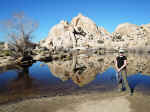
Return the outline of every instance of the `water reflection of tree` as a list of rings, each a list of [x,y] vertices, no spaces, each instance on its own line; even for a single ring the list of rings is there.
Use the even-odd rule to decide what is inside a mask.
[[[72,77],[72,80],[79,85],[80,85],[81,81],[82,83],[81,79],[81,75],[84,75],[82,73],[88,68],[86,66],[82,64],[82,65],[78,63],[77,56],[73,56],[73,60],[71,61],[73,61],[72,68],[73,73],[74,73]]]
[[[9,83],[8,87],[10,90],[11,91],[17,91],[17,90],[21,92],[22,91],[26,90],[27,89],[32,89],[33,85],[33,79],[30,77],[29,72],[29,67],[22,67],[21,70],[17,70],[18,74],[16,78]]]
[[[72,68],[73,73],[76,73],[80,75],[87,69],[86,65],[79,63],[78,64],[77,56],[73,56],[73,60],[71,61],[73,61]]]

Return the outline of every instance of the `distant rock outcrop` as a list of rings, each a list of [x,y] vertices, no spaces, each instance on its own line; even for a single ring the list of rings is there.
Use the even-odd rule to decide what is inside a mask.
[[[134,24],[127,23],[123,23],[123,24],[118,25],[115,31],[116,32],[121,33],[119,34],[123,35],[129,34],[135,32],[138,28],[138,26]]]
[[[150,33],[149,25],[143,25],[139,26],[134,24],[126,23],[122,24],[118,25],[118,26],[115,31],[115,32],[119,33],[121,38],[120,37],[120,41],[123,41],[121,42],[120,43],[120,47],[122,47],[122,46],[127,48],[128,49],[137,49],[141,50],[139,49],[143,50],[150,47],[149,44],[150,46],[150,35],[149,31]]]
[[[9,50],[10,49],[10,45],[6,42],[0,42],[0,50]]]

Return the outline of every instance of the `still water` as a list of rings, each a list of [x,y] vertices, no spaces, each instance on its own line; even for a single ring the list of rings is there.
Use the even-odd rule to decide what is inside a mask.
[[[7,103],[13,101],[21,100],[26,98],[43,97],[60,95],[88,93],[93,92],[108,92],[117,91],[116,72],[114,66],[113,60],[115,59],[116,54],[103,55],[99,56],[95,55],[81,55],[75,56],[70,60],[64,61],[42,62],[35,62],[32,66],[25,68],[17,67],[5,68],[0,71],[0,104]],[[128,60],[128,65],[127,69],[128,79],[129,86],[132,92],[141,92],[144,94],[150,95],[150,63],[149,65],[150,57],[147,55],[127,54]]]

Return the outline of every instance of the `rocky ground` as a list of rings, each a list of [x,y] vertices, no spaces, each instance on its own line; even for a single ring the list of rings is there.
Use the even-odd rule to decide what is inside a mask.
[[[0,57],[0,67],[8,66],[9,65],[13,65],[14,63],[14,59],[13,58],[9,56],[4,56],[6,57]]]
[[[113,92],[109,93],[95,93],[85,94],[75,95],[63,96],[59,96],[48,98],[32,99],[23,101],[16,103],[11,104],[3,105],[0,106],[0,112],[44,112],[149,112],[150,107],[150,103],[149,96],[145,96],[139,93],[133,96],[128,95],[130,94],[117,92],[111,93]]]

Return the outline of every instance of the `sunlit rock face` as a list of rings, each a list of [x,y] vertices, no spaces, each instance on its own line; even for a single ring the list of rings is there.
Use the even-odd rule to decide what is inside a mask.
[[[115,32],[117,32],[121,34],[122,35],[130,34],[131,33],[135,32],[138,28],[138,26],[134,24],[127,23],[123,23],[123,24],[118,25],[116,29],[115,28]]]
[[[43,46],[44,46],[50,49],[51,48],[70,48],[74,45],[71,44],[73,43],[72,40],[72,27],[65,21],[61,21],[61,22],[53,27],[50,31],[47,38],[40,43],[42,47]]]
[[[54,26],[50,31],[47,38],[44,41],[40,42],[42,47],[43,46],[44,46],[50,49],[50,48],[57,49],[75,48],[79,47],[90,48],[99,48],[104,47],[104,39],[105,37],[109,37],[111,34],[108,32],[102,27],[98,27],[92,20],[87,17],[83,16],[82,14],[78,14],[78,16],[74,17],[70,23],[69,23],[66,21],[60,21],[60,23]]]
[[[45,47],[56,50],[59,49],[69,49],[86,48],[84,49],[91,48],[104,48],[112,50],[117,50],[120,48],[135,50],[146,50],[146,51],[150,49],[150,24],[141,25],[137,25],[129,23],[125,23],[121,24],[118,25],[113,33],[109,33],[107,30],[102,27],[97,26],[96,23],[89,18],[80,14],[77,15],[77,16],[72,19],[70,23],[66,21],[62,20],[61,22],[56,25],[52,27],[52,28],[49,32],[48,37],[40,42],[40,46]]]
[[[72,60],[66,61],[54,61],[50,63],[47,63],[48,67],[49,67],[52,74],[61,79],[62,81],[73,80],[73,82],[80,86],[83,86],[93,81],[98,73],[102,73],[106,71],[108,68],[113,67],[115,70],[114,61],[117,55],[118,54],[116,54],[112,55],[107,55],[99,56],[95,55],[91,56],[86,56],[81,55],[77,56],[74,56]],[[127,73],[128,75],[132,75],[140,72],[143,74],[148,75],[150,74],[150,70],[149,68],[150,64],[148,62],[150,61],[150,60],[149,56],[145,55],[139,55],[129,54],[131,55],[127,55],[127,59],[128,63],[127,68]],[[149,61],[147,61],[148,59]]]
[[[134,49],[145,50],[149,48],[150,46],[149,47],[150,43],[150,29],[149,25],[143,25],[139,26],[134,24],[126,23],[118,25],[114,33],[115,33],[114,37],[118,37],[115,35],[118,34],[120,35],[120,38],[118,39],[115,38],[114,41],[116,47],[121,47],[129,49]]]
[[[98,29],[96,24],[90,19],[89,18],[82,15],[83,14],[78,14],[78,16],[73,18],[71,22],[71,26],[72,24],[75,28],[75,26],[80,27],[81,27],[82,30],[83,28],[86,33],[89,33],[87,32],[92,33],[96,33]]]

